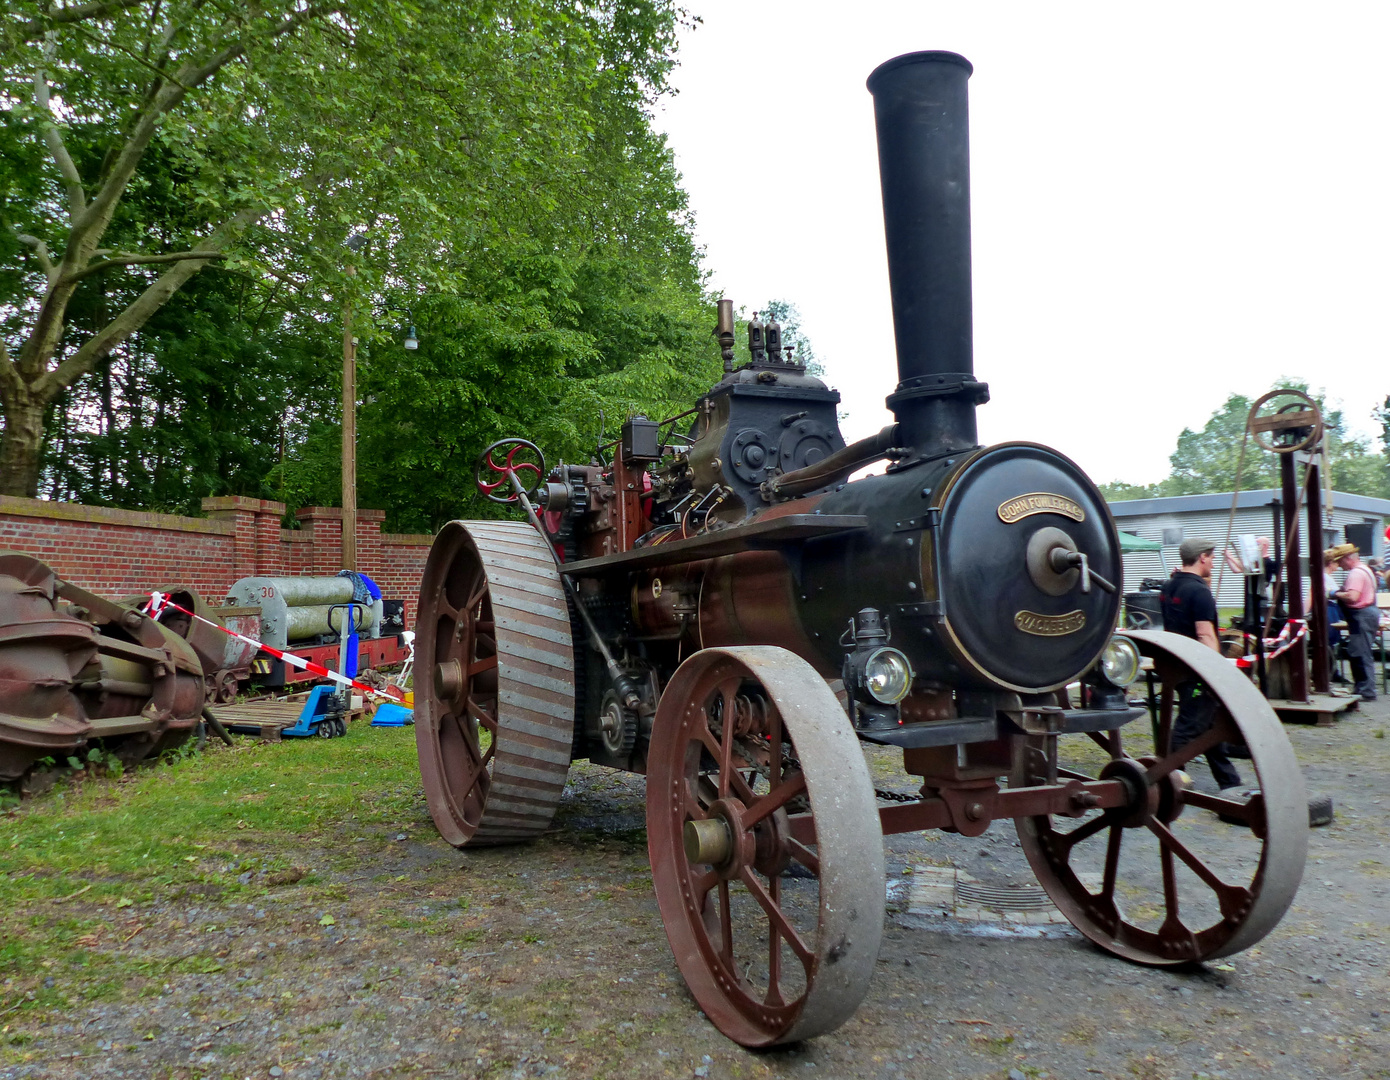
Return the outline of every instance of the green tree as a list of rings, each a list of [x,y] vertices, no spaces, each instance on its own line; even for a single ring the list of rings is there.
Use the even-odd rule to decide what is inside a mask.
[[[1236,486],[1238,469],[1240,490],[1276,489],[1280,484],[1278,456],[1260,448],[1252,438],[1245,440],[1246,423],[1254,399],[1232,393],[1200,430],[1184,429],[1170,458],[1170,474],[1157,484],[1145,486],[1116,481],[1101,487],[1107,498],[1114,499],[1201,494],[1232,491]],[[1390,498],[1390,468],[1387,453],[1374,451],[1366,439],[1348,435],[1344,414],[1340,409],[1328,409],[1323,394],[1311,394],[1323,413],[1328,466],[1333,484],[1340,491]],[[1292,388],[1309,394],[1307,383],[1282,379],[1274,388]]]
[[[670,68],[677,13],[665,0],[604,0],[582,7],[538,0],[446,0],[418,6],[382,0],[263,0],[250,7],[207,5],[198,0],[113,0],[53,11],[44,0],[24,0],[2,19],[0,189],[6,238],[0,245],[0,400],[6,420],[0,443],[0,493],[37,493],[44,417],[61,395],[131,339],[197,271],[222,258],[229,269],[280,282],[302,317],[328,323],[347,300],[360,313],[384,313],[385,298],[455,293],[460,269],[526,248],[571,256],[575,237],[674,238],[675,256],[690,245],[670,203],[635,211],[627,183],[633,170],[670,169],[666,147],[650,134],[649,109]],[[349,276],[341,240],[353,229],[367,229],[373,239]],[[146,214],[133,213],[136,193],[159,189]],[[85,285],[103,294],[77,319]],[[380,332],[366,319],[358,332],[368,344]]]
[[[796,304],[786,300],[769,300],[760,311],[764,321],[777,321],[782,329],[784,345],[792,346],[794,358],[806,365],[809,375],[824,376],[825,368],[817,357],[811,342],[802,329],[802,315]]]
[[[1155,497],[1158,493],[1158,485],[1136,485],[1121,481],[1114,481],[1098,485],[1102,494],[1108,502],[1141,499]]]
[[[238,64],[244,70],[277,55],[277,47],[329,13],[330,8],[284,0],[225,11],[195,3],[94,2],[54,11],[48,2],[12,5],[0,30],[0,96],[12,121],[5,126],[4,174],[43,164],[26,183],[5,182],[3,214],[10,237],[33,256],[27,274],[9,267],[4,331],[0,341],[0,400],[6,423],[0,442],[0,493],[37,495],[44,418],[48,405],[148,320],[195,272],[217,259],[248,224],[269,211],[265,202],[251,197],[232,204],[209,198],[195,230],[146,235],[143,250],[109,246],[109,235],[145,156],[155,143],[180,154],[191,172],[216,134],[196,105],[216,75]],[[126,268],[142,268],[148,277],[136,298],[116,312],[93,306],[103,324],[74,336],[68,313],[82,282]],[[243,130],[256,126],[242,115]]]

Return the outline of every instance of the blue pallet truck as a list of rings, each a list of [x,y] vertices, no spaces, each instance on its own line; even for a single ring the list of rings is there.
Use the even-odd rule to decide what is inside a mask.
[[[312,689],[295,726],[281,730],[281,737],[309,737],[316,736],[324,738],[338,737],[347,734],[347,720],[342,695],[331,686],[321,685]]]
[[[350,702],[351,689],[320,685],[312,690],[295,725],[281,731],[281,737],[319,737],[328,738],[346,735]],[[357,631],[356,609],[365,607],[356,601],[329,607],[329,624],[331,628],[333,610],[344,609],[343,622],[345,632],[340,633],[339,670],[349,678],[356,678],[359,641]]]

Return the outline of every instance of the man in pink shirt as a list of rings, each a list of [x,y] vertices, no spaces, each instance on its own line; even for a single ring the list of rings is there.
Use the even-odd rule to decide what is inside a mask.
[[[1375,635],[1379,632],[1379,612],[1375,602],[1377,582],[1373,572],[1361,562],[1357,547],[1349,542],[1330,548],[1327,554],[1336,559],[1340,568],[1347,572],[1342,589],[1333,594],[1342,609],[1347,626],[1347,652],[1350,658],[1356,692],[1367,702],[1376,700],[1373,652]]]

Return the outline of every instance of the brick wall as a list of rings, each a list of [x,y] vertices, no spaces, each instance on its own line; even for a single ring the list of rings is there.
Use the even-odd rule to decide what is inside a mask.
[[[20,551],[43,560],[67,581],[113,599],[172,585],[189,586],[216,606],[234,581],[245,576],[276,576],[336,573],[341,565],[341,509],[312,507],[298,510],[301,530],[282,530],[283,503],[236,496],[203,499],[207,518],[193,518],[0,496],[0,548]],[[421,575],[432,538],[424,535],[381,534],[384,511],[359,509],[357,527],[358,568],[377,582],[386,598],[406,601],[406,626],[413,625]]]

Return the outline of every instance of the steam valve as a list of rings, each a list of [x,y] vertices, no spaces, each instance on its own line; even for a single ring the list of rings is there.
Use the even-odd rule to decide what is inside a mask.
[[[720,346],[724,372],[727,374],[733,371],[735,337],[734,333],[735,325],[732,300],[720,299],[717,303],[717,321],[715,333]]]
[[[755,365],[765,362],[766,358],[765,326],[755,311],[748,325],[748,340],[750,353],[752,361]]]

